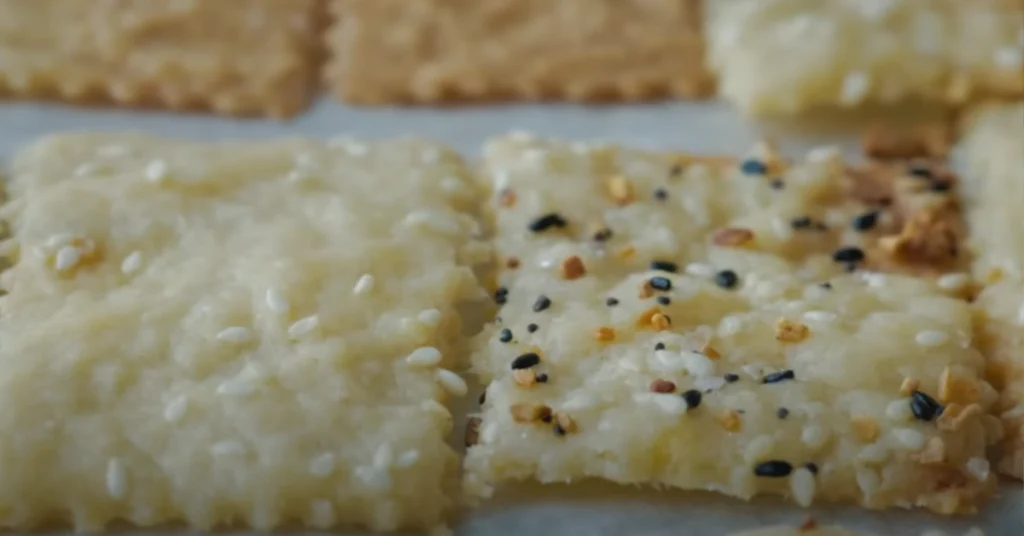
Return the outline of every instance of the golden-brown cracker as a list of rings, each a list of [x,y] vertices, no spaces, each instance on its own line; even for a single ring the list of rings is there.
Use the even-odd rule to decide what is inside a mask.
[[[342,99],[362,103],[410,102],[491,99],[637,100],[662,96],[696,97],[708,95],[711,89],[710,77],[704,69],[699,2],[695,0],[397,0],[331,0],[330,9],[336,22],[327,35],[328,47],[333,55],[324,75],[333,92]]]
[[[0,0],[0,95],[93,102],[112,102],[125,105],[182,109],[209,109],[218,113],[234,115],[264,114],[281,117],[295,114],[308,103],[317,53],[316,27],[319,0],[100,0],[85,2],[73,0]]]

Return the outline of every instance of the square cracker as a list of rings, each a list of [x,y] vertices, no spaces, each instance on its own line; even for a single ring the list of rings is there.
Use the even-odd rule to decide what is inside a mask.
[[[634,100],[668,96],[692,98],[707,95],[712,85],[703,65],[703,44],[700,28],[700,2],[693,0],[397,0],[332,0],[330,7],[337,22],[329,33],[328,44],[333,56],[326,71],[327,82],[341,99],[359,103],[430,102],[450,100],[505,99]]]
[[[722,94],[746,112],[760,114],[786,114],[818,107],[851,107],[863,103],[886,104],[915,99],[958,105],[978,95],[1024,96],[1024,7],[1018,0],[899,0],[871,3],[860,0],[718,0],[709,3],[708,46],[710,67],[719,77],[719,88]]]
[[[945,294],[933,280],[876,272],[846,273],[854,242],[846,228],[865,209],[842,197],[843,167],[834,153],[816,150],[805,160],[788,164],[765,157],[752,163],[553,143],[519,137],[495,141],[485,150],[485,171],[493,182],[497,248],[506,265],[496,296],[502,307],[499,321],[479,335],[473,368],[489,385],[466,463],[465,483],[470,493],[486,495],[502,481],[528,479],[557,483],[597,477],[617,482],[713,490],[745,499],[764,492],[789,495],[805,506],[814,500],[856,502],[872,508],[922,506],[944,513],[972,511],[996,485],[984,449],[999,438],[999,420],[983,413],[995,403],[996,393],[982,378],[985,360],[974,348],[969,304]],[[721,230],[746,230],[742,241]],[[613,186],[623,177],[632,187]]]
[[[222,114],[292,116],[308,104],[315,75],[318,0],[103,0],[84,2],[73,0],[0,0],[0,93],[22,98],[45,97],[71,101],[107,101],[122,105],[164,107],[176,109],[209,109]]]
[[[440,146],[409,140],[373,143],[285,141],[231,144],[173,142],[145,137],[83,134],[54,137],[24,150],[14,161],[13,198],[0,212],[14,231],[3,250],[17,263],[4,273],[0,339],[0,526],[19,528],[54,522],[95,530],[118,518],[143,526],[179,520],[200,529],[235,522],[262,529],[297,522],[317,527],[357,525],[379,530],[435,528],[451,509],[457,459],[447,440],[452,418],[443,404],[467,388],[452,371],[462,339],[456,305],[482,295],[470,268],[480,252],[469,237],[475,231],[473,185],[458,156]]]
[[[1003,393],[998,409],[1002,414],[1007,433],[1000,470],[1020,478],[1024,472],[1024,240],[1024,220],[1019,216],[1024,203],[1024,106],[1019,103],[1011,105],[989,105],[972,113],[966,133],[965,147],[969,175],[964,184],[968,219],[971,229],[971,245],[976,254],[975,275],[979,280],[991,284],[982,290],[976,301],[979,327],[989,363],[989,379]]]

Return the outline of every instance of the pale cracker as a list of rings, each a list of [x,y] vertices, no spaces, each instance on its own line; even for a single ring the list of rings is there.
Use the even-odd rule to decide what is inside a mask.
[[[624,2],[617,0],[526,0],[511,2],[504,0],[333,0],[329,3],[336,23],[327,35],[332,57],[324,75],[335,94],[346,101],[363,103],[422,102],[510,99],[636,100],[670,96],[689,98],[707,96],[712,84],[703,64],[700,5],[697,0],[663,0]]]
[[[872,508],[922,506],[944,513],[973,511],[996,484],[984,458],[986,446],[997,439],[998,426],[988,434],[982,409],[991,407],[997,395],[981,378],[985,361],[973,347],[969,304],[943,295],[934,282],[890,274],[841,275],[851,253],[835,249],[850,222],[842,197],[842,164],[833,153],[816,152],[777,175],[752,174],[754,163],[691,164],[673,174],[673,158],[612,147],[593,149],[519,138],[494,141],[485,150],[485,171],[495,183],[497,251],[521,260],[500,277],[501,320],[481,334],[473,368],[489,384],[475,445],[468,450],[465,482],[469,492],[485,495],[503,481],[525,479],[559,483],[595,477],[617,482],[712,490],[743,498],[765,493],[787,494],[803,505],[815,500],[856,502]],[[967,392],[955,402],[978,405],[941,429],[930,397],[900,393],[905,377],[916,378],[920,392],[937,398],[942,374],[953,374]],[[815,221],[793,230],[789,218],[828,207],[832,201],[836,212],[828,231],[815,230]],[[755,241],[738,246],[712,244],[721,226],[752,229]],[[604,189],[609,175],[630,178],[634,200],[623,204]],[[559,259],[580,256],[587,275],[569,280],[561,274]],[[583,226],[593,220],[606,221],[613,234],[599,242]],[[565,225],[539,225],[541,215],[559,214]],[[515,204],[503,203],[502,191],[514,191]],[[652,260],[676,262],[675,272],[667,265],[648,266]],[[770,176],[780,177],[786,186],[774,190]],[[763,153],[760,161],[770,168],[779,164]],[[632,246],[629,257],[617,253]]]
[[[971,227],[971,244],[976,253],[975,276],[980,283],[987,284],[976,301],[980,331],[989,362],[989,380],[1003,391],[998,410],[1002,413],[1007,434],[999,470],[1020,478],[1024,472],[1024,239],[1024,219],[1020,218],[1024,204],[1024,103],[1010,105],[991,105],[976,111],[970,116],[964,143],[969,174],[964,182],[968,220]]]
[[[0,377],[0,526],[24,528],[45,523],[71,523],[78,529],[96,530],[119,518],[144,527],[178,520],[198,529],[235,522],[263,530],[293,522],[321,528],[356,525],[378,530],[436,528],[450,511],[457,458],[446,438],[453,423],[444,401],[465,394],[466,384],[455,374],[461,333],[456,307],[460,301],[483,296],[470,267],[478,257],[472,246],[474,187],[458,156],[438,145],[410,140],[371,143],[290,141],[206,144],[159,140],[140,135],[83,135],[57,136],[26,149],[14,160],[13,200],[0,212],[15,232],[3,249],[18,262],[3,274]]]
[[[176,1],[142,0],[81,2],[64,0],[0,0],[0,93],[20,98],[51,98],[79,102],[105,101],[122,105],[184,109],[209,109],[222,114],[292,116],[308,104],[316,75],[318,0],[180,0]]]
[[[710,67],[718,74],[720,92],[745,112],[760,114],[788,114],[819,107],[852,107],[863,103],[888,104],[917,99],[959,105],[974,97],[988,95],[1021,96],[1024,92],[1024,7],[1017,0],[987,0],[964,2],[956,0],[896,0],[881,2],[858,0],[718,0],[709,3],[708,43]]]

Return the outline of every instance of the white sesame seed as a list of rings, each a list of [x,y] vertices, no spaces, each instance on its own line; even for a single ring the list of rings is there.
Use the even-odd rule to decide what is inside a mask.
[[[685,273],[697,277],[710,277],[715,275],[715,270],[711,265],[704,263],[695,262],[691,263],[688,263],[685,268]]]
[[[813,163],[830,163],[838,160],[842,160],[842,151],[839,146],[832,145],[827,146],[820,146],[814,147],[807,152],[805,157],[808,162]]]
[[[828,438],[827,432],[821,427],[817,425],[809,425],[804,427],[801,433],[801,441],[805,444],[813,448],[816,448],[822,446]]]
[[[990,474],[990,464],[986,459],[978,457],[972,457],[966,462],[965,467],[966,470],[979,481],[983,481],[987,480]]]
[[[56,249],[71,244],[75,239],[74,235],[67,233],[60,233],[49,236],[45,244],[46,249]]]
[[[436,366],[441,362],[442,356],[440,351],[433,347],[421,347],[416,349],[406,357],[406,361],[409,365],[421,367],[429,367]]]
[[[1015,419],[1019,417],[1024,417],[1024,402],[1011,409],[1007,411],[1002,413],[1000,416],[1001,419],[1006,420]]]
[[[389,475],[385,472],[376,470],[370,466],[359,466],[354,470],[355,476],[368,487],[374,490],[381,491],[385,491],[391,488],[391,481]]]
[[[849,74],[844,78],[841,89],[839,99],[842,104],[849,105],[854,105],[860,103],[866,95],[870,87],[870,79],[867,74],[861,71],[856,71]]]
[[[635,400],[642,403],[649,403],[656,407],[663,412],[670,415],[681,415],[687,412],[688,407],[683,397],[667,394],[644,392],[642,393],[636,393]]]
[[[290,303],[280,289],[273,287],[268,287],[265,293],[265,301],[269,309],[274,313],[283,314],[287,313],[290,309]]]
[[[394,454],[392,446],[388,441],[380,445],[376,450],[373,457],[372,464],[374,468],[379,471],[383,471],[388,469],[394,464]]]
[[[120,268],[123,275],[131,275],[139,271],[142,266],[142,252],[135,250],[123,259]]]
[[[888,404],[885,411],[886,416],[891,420],[898,422],[905,422],[910,420],[913,415],[909,402],[905,399],[897,399]]]
[[[457,374],[444,368],[439,368],[436,373],[437,379],[443,388],[449,393],[454,396],[460,397],[465,395],[468,391],[468,387],[465,381]]]
[[[718,329],[718,334],[723,337],[729,337],[736,334],[741,330],[743,322],[739,317],[730,315],[721,319]]]
[[[831,323],[837,320],[838,316],[835,312],[812,310],[806,312],[802,315],[804,320],[808,322],[826,324]]]
[[[793,497],[797,504],[803,507],[809,507],[814,498],[816,490],[816,483],[814,475],[810,470],[804,467],[800,467],[794,471],[790,477],[790,487]]]
[[[79,262],[81,258],[81,254],[78,248],[71,246],[63,246],[57,252],[54,261],[54,266],[57,271],[62,272],[69,270],[76,266]]]
[[[867,463],[879,463],[885,461],[889,456],[889,451],[883,444],[873,443],[862,448],[857,457],[858,460]]]
[[[970,278],[967,274],[961,273],[954,273],[941,276],[937,280],[937,284],[941,289],[953,291],[962,289],[970,283]]]
[[[419,322],[429,327],[435,327],[439,325],[442,319],[442,314],[437,308],[432,308],[421,311],[417,316]]]
[[[678,352],[667,350],[656,350],[653,355],[654,359],[650,367],[656,370],[664,372],[682,372],[687,370],[687,365]]]
[[[710,359],[701,353],[688,351],[684,351],[679,354],[686,369],[691,375],[699,377],[710,376],[714,374],[714,364]]]
[[[167,179],[169,174],[168,163],[160,158],[149,162],[144,169],[144,175],[146,180],[152,183],[158,183]]]
[[[311,333],[317,329],[320,325],[320,323],[318,315],[311,315],[294,322],[287,330],[289,336],[294,339],[302,337]]]
[[[354,295],[363,295],[369,293],[374,287],[375,283],[375,279],[373,275],[367,273],[362,275],[354,286],[352,291]]]
[[[584,391],[578,391],[568,396],[567,400],[561,406],[564,411],[577,411],[591,408],[598,403],[594,396]]]
[[[251,341],[253,338],[253,333],[251,329],[243,326],[230,326],[220,331],[216,336],[217,339],[225,342],[236,343],[245,343]]]
[[[695,379],[693,385],[694,388],[701,391],[716,390],[724,386],[726,382],[724,378],[719,376],[702,376]]]
[[[511,182],[511,175],[508,169],[499,169],[494,171],[492,179],[495,189],[500,192],[506,190],[509,186]]]
[[[120,500],[125,498],[127,490],[127,472],[123,463],[118,458],[112,458],[108,460],[106,471],[105,480],[107,492],[112,498]]]
[[[188,398],[183,395],[180,395],[165,406],[163,414],[164,419],[169,422],[179,422],[184,416],[188,407]]]
[[[892,431],[894,436],[904,446],[911,450],[917,450],[923,448],[926,442],[926,439],[924,435],[916,430],[909,428],[897,428]]]
[[[251,394],[256,391],[256,386],[253,382],[246,379],[236,377],[225,381],[219,384],[216,392],[219,394],[229,396],[243,396]]]
[[[492,443],[497,439],[498,431],[498,423],[494,421],[485,421],[480,431],[479,439],[481,444],[487,444]]]
[[[420,458],[420,451],[413,449],[404,452],[397,456],[394,465],[399,468],[409,468],[416,464]]]
[[[464,232],[461,223],[449,214],[443,212],[422,210],[418,210],[410,213],[406,216],[405,221],[407,225],[415,227],[424,228],[437,233],[449,236],[460,236]]]
[[[1008,47],[1003,47],[996,51],[993,59],[997,66],[1006,69],[1019,69],[1024,63],[1024,52],[1013,46],[1006,46]]]
[[[793,237],[793,232],[791,224],[785,220],[779,217],[775,217],[771,221],[772,230],[776,237],[782,240],[787,240]]]
[[[314,527],[322,529],[327,529],[334,525],[336,520],[334,506],[329,500],[323,499],[320,499],[310,502],[310,524]]]
[[[867,271],[862,273],[861,278],[871,287],[880,288],[886,286],[888,282],[888,278],[883,274],[876,272],[871,272]]]
[[[741,366],[741,371],[745,373],[749,377],[755,380],[761,380],[763,377],[763,371],[762,367],[755,365],[750,364],[746,364]]]
[[[762,460],[771,452],[775,442],[771,435],[759,435],[749,442],[744,452],[744,459],[748,462],[753,462],[758,460]]]
[[[240,442],[231,440],[223,440],[225,441],[220,441],[211,446],[210,450],[212,454],[220,456],[239,455],[246,453],[246,448]]]
[[[945,344],[949,339],[948,334],[942,331],[936,330],[924,330],[917,333],[915,337],[915,341],[918,345],[926,347],[936,347]]]
[[[318,477],[326,477],[333,473],[335,466],[335,458],[334,454],[327,452],[316,455],[310,459],[308,466],[309,473]]]
[[[872,468],[862,467],[856,470],[856,480],[860,489],[869,497],[879,488],[881,482],[879,476]]]

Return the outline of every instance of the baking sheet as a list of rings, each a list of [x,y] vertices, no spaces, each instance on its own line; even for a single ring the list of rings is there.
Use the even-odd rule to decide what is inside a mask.
[[[410,135],[444,140],[470,158],[476,156],[484,138],[514,130],[527,130],[546,136],[621,143],[653,149],[671,148],[697,152],[740,152],[765,135],[776,138],[784,152],[796,154],[816,144],[841,144],[849,156],[858,154],[856,137],[850,134],[850,124],[868,121],[874,114],[811,121],[802,125],[750,124],[723,104],[681,103],[599,107],[567,105],[519,105],[436,109],[414,108],[354,109],[324,99],[305,115],[293,121],[242,120],[149,111],[93,110],[46,104],[0,102],[0,160],[36,138],[59,131],[74,130],[138,131],[166,136],[204,140],[225,139],[259,139],[299,136],[321,138],[350,135],[371,139]],[[564,486],[519,485],[505,488],[494,501],[463,515],[453,526],[458,536],[613,536],[718,536],[736,530],[780,523],[797,524],[810,512],[820,521],[890,536],[920,536],[925,530],[938,529],[957,536],[974,526],[983,529],[987,536],[1024,536],[1024,491],[1019,483],[1004,482],[999,495],[980,515],[967,518],[945,518],[918,511],[871,512],[852,507],[797,509],[773,497],[747,503],[707,493],[688,493],[615,486],[604,482],[587,482]],[[933,111],[903,111],[901,115],[919,117]]]

